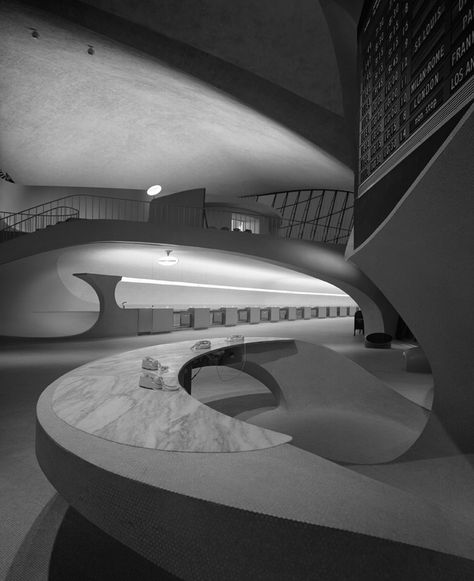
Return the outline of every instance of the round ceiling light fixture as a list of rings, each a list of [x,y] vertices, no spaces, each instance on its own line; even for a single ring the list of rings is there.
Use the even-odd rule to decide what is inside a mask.
[[[175,257],[170,256],[172,250],[168,250],[166,251],[167,255],[166,257],[163,257],[158,260],[158,264],[162,265],[163,266],[172,266],[177,264],[179,260]]]
[[[147,189],[147,194],[150,196],[154,196],[158,194],[162,191],[162,186],[160,185],[153,185]]]

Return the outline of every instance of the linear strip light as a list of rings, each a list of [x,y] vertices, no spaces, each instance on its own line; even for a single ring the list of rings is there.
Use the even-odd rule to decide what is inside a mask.
[[[138,278],[122,277],[121,282],[124,282],[138,284],[150,284],[166,286],[175,286],[201,288],[208,288],[226,290],[233,290],[271,293],[303,295],[325,296],[344,297],[348,297],[349,295],[342,293],[333,293],[309,292],[288,290],[266,289],[262,288],[246,287],[233,286],[188,282]]]

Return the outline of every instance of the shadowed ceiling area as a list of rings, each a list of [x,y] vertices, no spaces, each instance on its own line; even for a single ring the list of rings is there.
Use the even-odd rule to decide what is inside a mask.
[[[2,101],[0,113],[0,165],[18,183],[39,185],[144,188],[154,183],[161,183],[166,193],[194,187],[206,187],[209,193],[236,195],[316,186],[352,189],[353,175],[349,166],[326,149],[224,92],[151,56],[94,33],[57,16],[17,2],[4,2],[1,7],[0,34]],[[328,120],[343,120],[336,112],[341,106],[337,82],[325,86],[325,93],[314,91],[314,82],[291,86],[283,67],[277,68],[278,80],[286,94],[306,93],[304,103],[311,91],[318,111],[327,110]],[[255,73],[271,76],[269,64],[262,62]],[[34,39],[27,27],[37,27],[40,37]],[[88,44],[94,45],[94,55],[87,54]]]
[[[341,91],[335,55],[326,21],[318,0],[300,0],[293,2],[286,0],[240,0],[229,2],[218,0],[163,0],[138,3],[134,0],[83,0],[84,3],[138,24],[234,64],[289,90],[338,114],[342,114]]]

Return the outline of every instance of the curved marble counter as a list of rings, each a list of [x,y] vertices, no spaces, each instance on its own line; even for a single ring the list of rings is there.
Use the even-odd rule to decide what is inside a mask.
[[[195,399],[180,386],[177,391],[151,390],[139,387],[139,380],[142,369],[142,359],[147,356],[154,357],[169,368],[163,376],[168,385],[179,386],[179,371],[191,361],[208,353],[231,348],[250,343],[267,343],[269,339],[247,338],[243,343],[229,343],[224,338],[212,339],[211,349],[193,350],[194,341],[155,346],[124,353],[87,364],[61,377],[54,383],[53,410],[63,420],[72,426],[90,434],[122,444],[178,452],[229,452],[257,450],[282,444],[291,440],[290,436],[243,422],[213,410]],[[274,342],[287,342],[292,340],[270,339]]]
[[[103,378],[106,391],[113,396],[113,382],[106,379],[113,360],[114,375],[125,385],[133,379],[133,389],[140,389],[144,398],[183,395],[183,404],[192,400],[183,390],[173,393],[152,392],[136,387],[141,359],[147,355],[156,356],[159,348],[153,347],[94,362],[77,369],[50,385],[39,398],[37,410],[37,458],[42,469],[52,484],[70,504],[91,522],[144,557],[183,579],[212,581],[252,579],[312,579],[321,566],[336,567],[351,554],[369,553],[380,561],[380,567],[398,567],[400,563],[424,560],[443,573],[439,578],[450,578],[452,559],[458,559],[456,566],[467,567],[465,578],[471,578],[474,570],[474,525],[471,517],[357,473],[331,461],[286,443],[237,452],[174,452],[167,449],[124,444],[83,430],[85,419],[94,415],[71,414],[78,427],[57,416],[66,401],[75,402],[74,409],[79,409],[83,397],[88,411],[89,392],[97,389],[99,376]],[[254,348],[268,361],[288,367],[287,362],[292,353],[302,358],[306,344],[294,341],[284,344],[260,338]],[[323,358],[328,356],[328,366],[338,362],[322,348],[316,350],[321,360],[316,362],[312,348],[312,365],[323,367]],[[126,397],[124,410],[132,418],[139,409],[148,417],[146,406],[129,405]],[[81,397],[74,398],[74,377],[82,379]],[[190,351],[187,344],[181,361],[203,354]],[[319,396],[326,400],[330,395],[329,387]],[[133,371],[127,381],[127,369],[133,360]],[[161,346],[175,352],[177,345]]]

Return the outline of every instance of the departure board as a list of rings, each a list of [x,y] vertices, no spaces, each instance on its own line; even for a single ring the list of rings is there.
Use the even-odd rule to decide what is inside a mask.
[[[448,110],[447,105],[456,95],[465,102],[472,98],[474,63],[474,0],[371,0],[366,2],[359,25],[358,38],[360,85],[360,127],[358,181],[359,187],[384,165],[390,166],[390,161],[406,142],[406,150],[417,145],[416,138],[410,139],[439,112]]]

